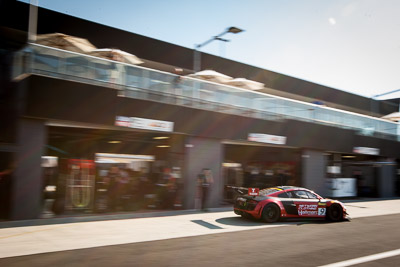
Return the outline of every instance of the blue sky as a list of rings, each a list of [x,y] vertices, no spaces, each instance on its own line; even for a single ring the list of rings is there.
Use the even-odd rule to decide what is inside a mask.
[[[230,42],[215,41],[202,48],[202,51],[266,69],[368,97],[400,88],[400,15],[400,1],[396,0],[221,0],[204,0],[200,1],[184,0],[117,0],[113,1],[95,0],[39,0],[39,6],[168,42],[190,48],[220,33],[230,26],[235,26],[246,30],[242,33],[224,35]]]

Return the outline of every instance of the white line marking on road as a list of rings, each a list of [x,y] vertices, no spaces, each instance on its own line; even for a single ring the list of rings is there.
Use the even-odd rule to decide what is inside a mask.
[[[342,267],[354,265],[377,260],[381,259],[395,256],[400,255],[400,249],[390,251],[376,254],[375,254],[363,257],[353,259],[345,261],[330,264],[321,266],[319,267]]]

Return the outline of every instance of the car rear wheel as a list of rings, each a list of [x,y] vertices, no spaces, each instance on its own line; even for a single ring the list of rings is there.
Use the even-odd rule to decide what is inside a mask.
[[[327,220],[335,222],[340,221],[343,219],[343,208],[338,204],[334,204],[327,209],[327,214],[326,216]]]
[[[280,215],[281,215],[280,209],[277,205],[270,203],[265,206],[262,213],[262,219],[266,222],[271,223],[276,222],[280,219]]]

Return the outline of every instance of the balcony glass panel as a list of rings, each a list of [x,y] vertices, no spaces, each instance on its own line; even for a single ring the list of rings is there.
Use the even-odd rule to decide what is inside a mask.
[[[89,78],[90,70],[91,69],[89,65],[90,61],[88,59],[81,57],[76,56],[78,57],[71,57],[65,58],[63,62],[65,65],[65,73],[69,75],[86,78]]]
[[[34,66],[39,69],[47,71],[56,72],[57,72],[58,68],[59,58],[55,56],[51,55],[37,54],[35,54],[34,61]]]
[[[129,66],[126,66],[126,78],[125,82],[126,86],[131,87],[141,88],[143,83],[141,82],[144,78],[143,75],[143,71],[144,70]]]

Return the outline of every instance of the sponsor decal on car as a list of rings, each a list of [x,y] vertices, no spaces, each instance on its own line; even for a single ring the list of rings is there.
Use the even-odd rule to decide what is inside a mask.
[[[279,191],[282,191],[282,189],[278,188],[269,188],[272,189]]]
[[[312,215],[317,215],[317,209],[318,205],[305,204],[302,204],[298,205],[298,214],[301,215],[311,216]]]
[[[258,196],[259,194],[259,188],[248,188],[248,195],[251,196]]]

